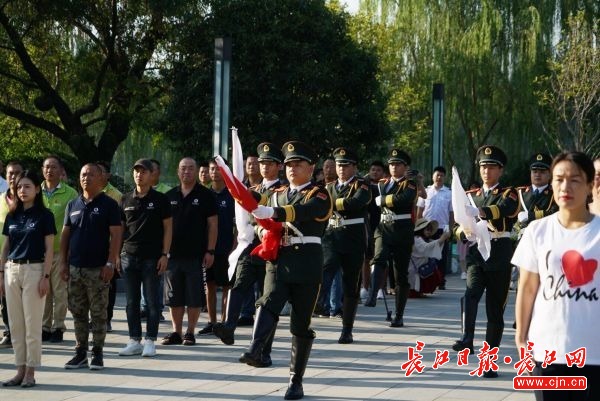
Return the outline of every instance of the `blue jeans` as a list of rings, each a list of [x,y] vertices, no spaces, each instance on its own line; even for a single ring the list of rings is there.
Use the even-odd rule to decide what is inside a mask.
[[[159,314],[163,312],[164,306],[164,275],[159,275],[159,284],[157,294],[157,301],[159,310]],[[146,303],[144,292],[142,292],[141,295],[141,299],[140,304],[141,310],[147,310]]]
[[[337,313],[342,310],[342,304],[343,290],[341,274],[341,270],[338,270],[333,279],[331,288],[330,293],[330,315]]]
[[[147,305],[146,306],[147,312],[146,339],[157,340],[159,321],[159,308],[157,299],[159,288],[159,277],[157,269],[158,258],[146,259],[125,253],[121,253],[121,266],[126,292],[126,311],[130,338],[137,340],[142,340],[142,333],[140,313],[141,287],[142,286]]]

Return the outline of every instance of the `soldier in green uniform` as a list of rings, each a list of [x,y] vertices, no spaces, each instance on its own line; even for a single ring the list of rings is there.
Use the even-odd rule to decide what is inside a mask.
[[[403,327],[403,316],[410,288],[408,277],[408,268],[414,240],[414,225],[412,214],[417,198],[417,183],[411,178],[406,177],[407,166],[411,165],[411,158],[407,153],[399,149],[393,148],[388,159],[390,178],[379,182],[378,187],[379,196],[375,197],[375,202],[381,209],[381,215],[380,222],[375,232],[375,250],[372,262],[373,268],[368,298],[364,305],[373,308],[376,304],[376,295],[384,279],[385,269],[389,259],[392,255],[396,285],[395,290],[395,300],[396,314],[389,327]]]
[[[324,268],[323,291],[327,294],[335,275],[341,268],[343,285],[342,330],[338,343],[343,344],[353,343],[352,331],[359,298],[360,274],[365,254],[367,241],[365,223],[368,205],[371,200],[371,193],[369,185],[361,178],[357,177],[357,156],[352,150],[345,147],[341,147],[334,150],[333,155],[335,160],[338,179],[327,184],[326,188],[332,198],[333,206],[333,212],[323,239]]]
[[[463,309],[462,337],[452,347],[456,352],[468,348],[473,354],[473,341],[478,304],[485,290],[486,293],[486,305],[487,321],[486,340],[491,347],[499,347],[504,327],[503,315],[507,300],[511,273],[510,262],[513,250],[510,234],[519,209],[518,193],[514,188],[501,186],[499,181],[507,161],[505,153],[497,146],[485,145],[477,151],[477,162],[483,184],[482,188],[467,192],[475,204],[467,207],[467,215],[486,220],[491,238],[491,250],[489,259],[485,262],[475,245],[469,248],[467,256],[467,287],[464,296],[461,300]],[[465,233],[460,225],[456,232],[460,239],[471,239],[471,233]],[[489,370],[484,373],[484,377],[491,378],[497,377],[497,371]]]
[[[311,318],[319,291],[322,278],[323,256],[321,241],[332,210],[331,198],[325,188],[314,185],[311,180],[317,155],[305,144],[298,141],[290,141],[282,146],[286,175],[291,185],[282,187],[269,198],[267,207],[260,205],[252,214],[259,219],[271,218],[283,223],[283,236],[277,260],[267,263],[264,294],[259,300],[252,340],[248,351],[240,357],[240,361],[255,366],[262,364],[263,350],[277,323],[278,316],[287,300],[292,306],[290,318],[290,330],[292,334],[292,347],[290,367],[290,380],[285,399],[299,399],[303,397],[302,380],[315,336],[314,331],[310,328]]]
[[[519,227],[524,228],[532,221],[555,213],[559,209],[553,197],[552,188],[549,184],[551,178],[550,167],[552,163],[552,159],[550,155],[542,153],[538,153],[533,155],[530,161],[530,169],[531,185],[517,188],[524,203],[520,205],[522,210],[518,215]]]
[[[248,246],[240,256],[236,268],[236,276],[235,283],[229,294],[225,323],[216,323],[213,327],[213,333],[226,344],[231,346],[234,342],[234,334],[242,306],[245,299],[253,288],[254,283],[258,282],[261,288],[263,287],[265,272],[265,261],[258,257],[249,254],[260,243],[260,239],[256,235],[253,242]],[[282,185],[279,179],[279,171],[283,161],[283,153],[272,143],[265,142],[258,145],[257,150],[260,172],[264,181],[250,189],[260,195],[261,204],[265,204],[274,191]],[[275,331],[275,327],[263,347],[262,360],[258,367],[267,367],[271,365],[270,353]],[[255,227],[257,222],[251,218],[251,222]]]

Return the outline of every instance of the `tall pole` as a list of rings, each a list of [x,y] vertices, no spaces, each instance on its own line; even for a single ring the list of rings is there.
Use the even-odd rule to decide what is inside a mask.
[[[432,135],[432,170],[437,166],[443,165],[444,161],[443,157],[444,117],[444,85],[441,83],[435,83],[433,86],[433,102]]]
[[[228,140],[230,83],[230,74],[232,53],[231,46],[231,38],[215,38],[215,78],[213,140],[213,155],[220,155],[227,159],[228,145]]]

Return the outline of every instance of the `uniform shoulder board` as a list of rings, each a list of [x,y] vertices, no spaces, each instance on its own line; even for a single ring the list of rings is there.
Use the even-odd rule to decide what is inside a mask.
[[[387,183],[388,181],[388,179],[384,178],[383,178],[379,180],[379,183]]]
[[[508,197],[513,200],[517,200],[518,198],[518,196],[514,188],[512,187],[506,187],[502,189],[503,191],[502,195],[504,198]]]
[[[467,194],[474,194],[479,195],[480,191],[480,188],[474,188],[476,189],[471,189],[467,191],[464,192]]]
[[[249,188],[249,189],[254,190],[258,190],[260,188],[261,184],[257,184],[255,185],[254,185],[250,187]]]
[[[530,187],[528,186],[521,186],[514,188],[517,190],[525,190],[523,191],[528,192]]]
[[[272,191],[275,192],[284,192],[288,187],[288,185],[280,185],[282,186],[273,189]]]

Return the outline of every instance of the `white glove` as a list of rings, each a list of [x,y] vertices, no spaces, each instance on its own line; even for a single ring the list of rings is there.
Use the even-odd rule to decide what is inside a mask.
[[[519,222],[522,223],[527,222],[528,220],[528,211],[522,211],[518,213],[517,217]]]
[[[382,198],[382,196],[380,195],[375,198],[375,202],[377,206],[381,206]]]
[[[260,219],[267,219],[273,217],[274,213],[274,208],[261,205],[259,205],[256,209],[252,211],[252,214],[255,218]]]
[[[466,205],[465,207],[465,211],[468,216],[471,217],[478,217],[479,215],[479,208],[470,205]]]

